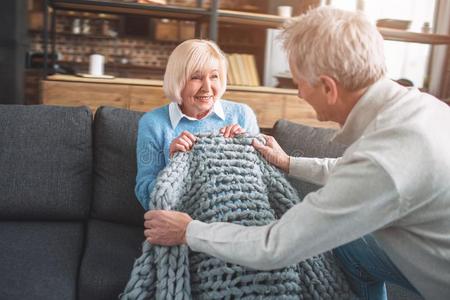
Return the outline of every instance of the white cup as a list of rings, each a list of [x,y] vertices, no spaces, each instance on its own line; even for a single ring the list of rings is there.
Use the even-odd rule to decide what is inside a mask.
[[[277,6],[278,14],[280,17],[289,18],[292,16],[292,6]]]
[[[97,54],[93,54],[91,55],[90,56],[89,72],[91,75],[98,76],[102,76],[104,73],[104,64],[105,58],[103,55]]]

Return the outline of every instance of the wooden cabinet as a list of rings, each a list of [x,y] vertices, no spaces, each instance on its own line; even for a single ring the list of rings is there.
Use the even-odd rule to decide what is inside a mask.
[[[170,102],[165,96],[163,91],[162,86],[130,86],[129,103],[128,109],[139,111],[148,111],[157,107],[159,107],[169,103]]]
[[[258,119],[258,123],[259,123],[261,127],[272,127],[272,126],[276,120],[281,119],[285,117],[285,110],[286,96],[282,94],[250,92],[236,91],[230,90],[224,94],[224,99],[232,100],[237,102],[244,103],[248,104],[254,111]]]
[[[88,106],[94,111],[101,106],[112,106],[122,108],[128,108],[129,91],[129,87],[125,85],[107,84],[102,83],[88,84],[81,82],[71,82],[69,83],[61,81],[43,81],[42,92],[44,101],[43,101],[44,104],[69,106]]]
[[[164,95],[161,81],[152,80],[124,79],[119,78],[113,79],[89,79],[64,75],[54,75],[41,82],[42,96],[41,103],[51,105],[76,106],[88,106],[94,111],[101,106],[110,106],[140,111],[147,111],[168,104],[169,100]],[[268,88],[267,87],[249,88],[229,86],[223,98],[247,104],[254,110],[261,128],[271,128],[277,120],[284,119],[319,127],[338,127],[334,122],[318,122],[314,111],[304,100],[297,98],[297,90]]]

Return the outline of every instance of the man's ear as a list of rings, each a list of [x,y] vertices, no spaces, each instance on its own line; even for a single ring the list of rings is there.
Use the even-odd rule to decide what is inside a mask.
[[[320,75],[319,78],[322,85],[323,91],[323,92],[326,96],[327,100],[328,105],[334,105],[337,101],[338,95],[338,91],[336,82],[332,77],[325,75]]]

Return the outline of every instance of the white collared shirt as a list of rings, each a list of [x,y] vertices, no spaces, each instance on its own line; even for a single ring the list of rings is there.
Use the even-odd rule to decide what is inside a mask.
[[[187,119],[195,121],[200,119],[188,116],[182,112],[180,106],[175,102],[173,102],[169,104],[169,117],[171,122],[172,128],[173,129],[175,129],[183,117],[187,118]],[[201,118],[204,119],[206,118],[213,113],[215,113],[220,119],[225,120],[225,115],[220,99],[216,100],[212,108],[205,117]]]

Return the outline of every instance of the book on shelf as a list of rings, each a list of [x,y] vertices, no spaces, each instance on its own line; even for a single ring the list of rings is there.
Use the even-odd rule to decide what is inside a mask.
[[[259,78],[254,55],[247,54],[246,56],[248,68],[248,70],[250,74],[250,78],[251,86],[260,86]]]
[[[235,54],[230,54],[229,57],[230,71],[232,74],[232,78],[234,78],[233,85],[241,85],[241,79],[239,69],[239,65]]]
[[[258,86],[259,86],[259,78],[256,66],[255,57],[251,54],[247,54],[233,53],[226,56],[228,60],[228,65],[229,65],[227,78],[230,85]]]
[[[244,63],[243,55],[241,54],[233,54],[235,57],[237,65],[237,70],[239,74],[240,82],[239,80],[240,85],[248,86],[247,73],[247,69]]]

